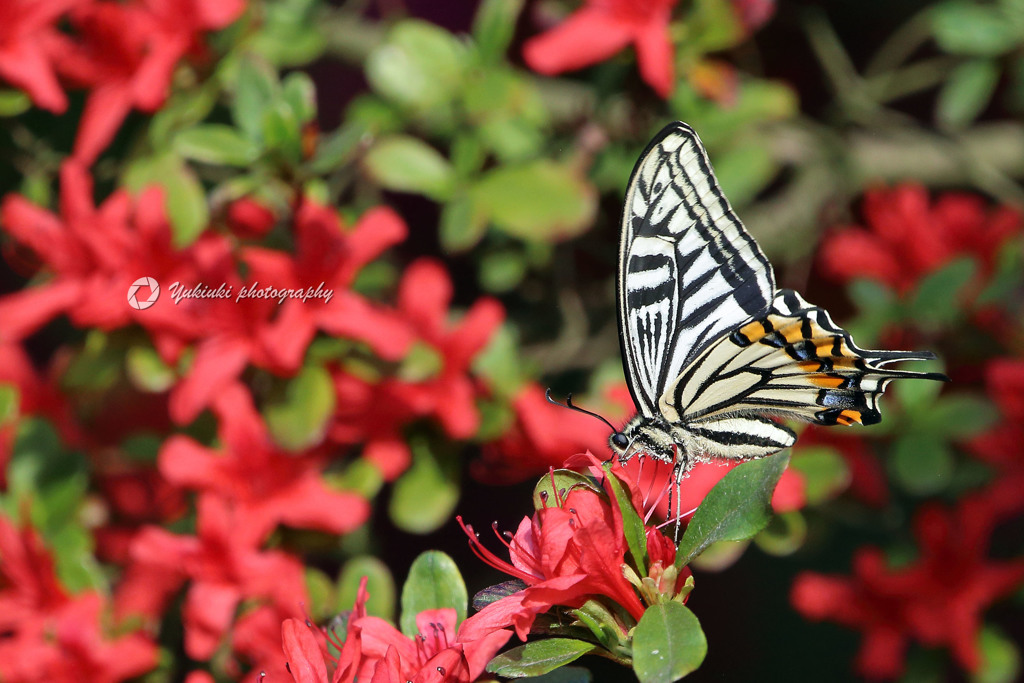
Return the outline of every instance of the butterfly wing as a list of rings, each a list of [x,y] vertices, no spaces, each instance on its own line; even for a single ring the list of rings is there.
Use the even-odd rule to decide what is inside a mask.
[[[941,374],[887,369],[886,365],[895,361],[933,359],[931,352],[861,350],[847,331],[834,324],[826,310],[809,304],[793,290],[779,290],[767,315],[752,320],[716,341],[678,377],[661,397],[659,407],[668,420],[682,422],[722,445],[707,452],[720,457],[738,457],[743,445],[766,447],[786,440],[763,423],[774,424],[760,416],[770,414],[793,417],[824,425],[875,424],[881,419],[877,401],[891,380],[904,378],[947,379]],[[727,424],[737,428],[730,434],[725,434]]]
[[[664,128],[650,143],[633,170],[626,196],[620,242],[617,299],[624,370],[635,403],[642,416],[655,416],[659,399],[687,365],[715,340],[751,318],[764,315],[772,301],[775,287],[771,265],[734,213],[717,182],[700,139],[690,127],[678,121]]]

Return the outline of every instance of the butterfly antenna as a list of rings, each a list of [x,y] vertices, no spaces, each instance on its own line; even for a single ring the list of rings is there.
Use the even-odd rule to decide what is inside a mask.
[[[605,423],[612,431],[617,433],[618,431],[607,419],[596,413],[579,407],[572,403],[572,393],[568,394],[564,405],[551,398],[551,390],[549,387],[545,393],[546,400],[555,405],[573,410],[595,417]]]

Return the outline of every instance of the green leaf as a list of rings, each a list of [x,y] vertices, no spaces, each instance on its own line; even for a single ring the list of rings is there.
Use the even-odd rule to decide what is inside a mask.
[[[983,398],[966,394],[952,394],[944,397],[928,410],[916,417],[913,428],[918,431],[929,432],[949,438],[963,439],[978,435],[993,426],[999,420],[999,413],[993,404]]]
[[[504,677],[517,678],[542,675],[574,661],[580,657],[594,650],[596,646],[592,643],[569,638],[546,638],[521,645],[496,656],[487,666],[487,671]]]
[[[795,510],[775,515],[764,529],[754,537],[754,542],[762,551],[775,556],[788,556],[801,548],[807,536],[807,523],[800,511]]]
[[[169,389],[176,382],[176,376],[173,368],[165,364],[157,352],[153,348],[142,346],[134,346],[128,349],[125,358],[125,364],[127,375],[133,385],[143,391],[151,393],[160,393]]]
[[[300,451],[321,442],[336,404],[336,396],[329,372],[321,366],[306,366],[294,377],[288,381],[283,398],[269,403],[264,409],[267,425],[275,442],[287,450]]]
[[[645,524],[633,504],[628,490],[611,471],[611,463],[607,462],[603,467],[606,473],[606,480],[611,486],[612,493],[622,516],[623,528],[630,554],[633,560],[634,566],[639,576],[647,576],[647,568],[648,556]]]
[[[940,91],[936,107],[936,116],[940,123],[953,128],[961,128],[970,124],[985,109],[992,97],[999,79],[999,68],[996,62],[988,59],[973,59],[955,67]]]
[[[596,191],[571,168],[548,160],[540,160],[521,165],[500,167],[484,175],[479,182],[469,190],[477,206],[498,228],[515,237],[526,240],[554,241],[575,236],[591,225],[596,209]]]
[[[305,124],[313,120],[316,116],[317,111],[315,86],[312,80],[305,72],[295,71],[287,75],[282,84],[282,95],[284,100],[288,105],[300,124]]]
[[[961,257],[923,278],[919,283],[909,303],[909,309],[912,317],[919,322],[940,325],[952,323],[961,313],[961,293],[973,278],[977,269],[976,263],[970,257]]]
[[[464,46],[452,35],[441,27],[419,20],[404,20],[397,23],[388,36],[386,42],[373,51],[366,60],[366,74],[371,87],[384,97],[404,106],[413,107],[426,107],[451,100],[465,82],[466,54]]]
[[[926,496],[935,494],[946,489],[951,482],[955,465],[955,459],[949,444],[938,434],[913,432],[902,436],[897,440],[888,461],[889,469],[893,477],[904,490],[919,496]]]
[[[640,683],[670,683],[684,677],[698,668],[705,658],[707,650],[707,641],[696,616],[685,606],[675,602],[668,602],[649,607],[641,618],[633,633],[633,667]]]
[[[182,248],[192,243],[206,227],[209,221],[209,210],[203,187],[192,170],[176,154],[169,152],[157,156],[138,159],[125,170],[124,183],[135,193],[151,186],[158,186],[163,189],[167,214],[172,227],[175,246]]]
[[[455,176],[451,164],[438,151],[417,138],[405,135],[395,135],[382,138],[368,151],[363,162],[369,175],[384,187],[391,190],[423,194],[434,199],[443,200],[451,196],[455,185]]]
[[[526,275],[528,268],[527,259],[521,250],[512,248],[486,252],[479,260],[478,269],[478,274],[481,286],[488,292],[495,294],[500,294],[510,292],[520,285]]]
[[[388,508],[390,518],[399,528],[410,533],[423,534],[435,531],[448,521],[459,499],[459,475],[457,463],[453,458],[434,452],[435,448],[423,438],[411,440],[413,455],[411,467],[395,482]]]
[[[248,55],[239,62],[237,73],[232,81],[234,85],[234,97],[231,104],[233,120],[250,139],[257,140],[262,138],[264,113],[276,96],[280,88],[276,72],[267,62],[252,55]]]
[[[465,251],[477,245],[486,232],[487,222],[486,217],[479,212],[473,202],[468,196],[458,196],[444,204],[440,218],[439,235],[442,246],[447,252],[454,253]]]
[[[182,131],[175,136],[173,144],[174,150],[183,157],[196,161],[212,164],[247,167],[258,157],[260,150],[256,144],[232,127],[220,124],[203,124]]]
[[[851,481],[851,473],[845,459],[835,448],[823,446],[811,446],[794,451],[789,466],[803,477],[805,484],[805,495],[808,505],[816,505],[832,498],[846,490]]]
[[[1011,638],[1007,637],[1002,631],[991,625],[986,625],[978,632],[978,644],[981,655],[981,665],[977,671],[971,674],[970,679],[972,683],[1009,683],[1020,680],[1021,666],[1021,657],[1018,647]]]
[[[30,109],[32,105],[31,100],[26,93],[19,90],[3,89],[0,92],[0,117],[13,117],[21,114]]]
[[[676,567],[684,566],[711,544],[718,541],[738,541],[751,538],[767,524],[771,514],[770,503],[775,487],[789,460],[789,451],[784,451],[774,455],[742,464],[733,469],[709,492],[689,523],[679,545],[675,562]]]
[[[472,34],[477,44],[481,61],[487,64],[498,63],[502,61],[514,35],[516,24],[523,5],[523,0],[484,0],[479,6],[472,27]]]
[[[539,510],[549,507],[558,507],[573,489],[580,488],[591,491],[598,495],[605,495],[604,490],[594,482],[594,480],[586,475],[567,469],[558,469],[542,476],[538,481],[533,490],[533,505],[535,510]]]
[[[456,609],[458,623],[465,619],[467,610],[468,596],[464,581],[454,561],[446,554],[440,551],[432,550],[420,554],[412,564],[401,594],[401,631],[411,638],[417,634],[416,618],[419,613],[425,610],[447,608]]]
[[[936,5],[932,10],[932,29],[939,46],[948,53],[977,56],[995,56],[1007,51],[1020,42],[1021,38],[1013,24],[1007,21],[1002,12],[990,5],[982,5],[962,0],[954,0]]]
[[[15,420],[19,412],[20,396],[17,386],[5,383],[0,383],[0,427],[6,426]]]
[[[350,610],[354,605],[360,583],[363,577],[367,577],[367,591],[369,595],[367,603],[367,613],[387,619],[393,618],[396,599],[396,586],[389,568],[378,558],[367,555],[354,557],[346,562],[338,578],[337,585],[338,589],[335,613]]]
[[[512,579],[490,586],[479,591],[473,596],[472,605],[475,611],[481,611],[487,606],[499,600],[514,594],[523,590],[527,587],[526,583],[519,579]]]
[[[575,666],[565,666],[543,675],[534,677],[527,677],[521,680],[531,683],[590,683],[593,679],[592,675],[589,670],[583,667]]]
[[[912,416],[916,416],[929,412],[939,399],[944,383],[937,381],[925,381],[911,380],[897,382],[892,391],[895,399],[906,413]]]
[[[741,206],[750,202],[771,180],[777,172],[778,167],[767,145],[762,140],[753,140],[724,151],[716,155],[714,168],[720,184],[733,206]]]
[[[262,136],[267,148],[278,151],[289,164],[297,164],[301,162],[303,156],[302,149],[302,126],[295,113],[285,101],[276,101],[264,111],[262,125]]]

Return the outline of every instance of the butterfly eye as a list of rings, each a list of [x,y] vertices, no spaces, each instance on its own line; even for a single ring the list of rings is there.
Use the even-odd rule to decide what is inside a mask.
[[[625,449],[628,445],[628,439],[624,434],[620,432],[615,432],[611,437],[612,444],[616,447],[621,449]]]

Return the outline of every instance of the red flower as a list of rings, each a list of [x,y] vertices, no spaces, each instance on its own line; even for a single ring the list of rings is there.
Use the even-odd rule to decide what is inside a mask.
[[[982,612],[997,599],[1018,589],[1024,581],[1024,560],[994,561],[985,556],[995,522],[1006,513],[1006,500],[1024,494],[1018,482],[1016,489],[987,492],[965,499],[953,510],[932,506],[922,509],[914,522],[920,546],[920,559],[901,569],[888,569],[882,551],[872,548],[861,549],[854,558],[854,576],[846,577],[805,572],[797,577],[791,596],[794,607],[809,619],[834,621],[865,632],[856,667],[863,675],[873,678],[894,678],[902,672],[905,647],[911,638],[928,647],[948,647],[961,667],[972,672],[981,664],[977,644]]]
[[[248,539],[237,533],[237,521],[226,502],[206,494],[198,502],[197,537],[176,535],[157,527],[147,527],[141,531],[132,544],[132,562],[116,599],[119,614],[159,615],[170,597],[187,580],[192,580],[184,602],[185,652],[194,659],[205,660],[212,655],[234,620],[236,608],[242,600],[269,602],[287,610],[296,610],[306,601],[302,564],[293,557],[281,552],[256,550]]]
[[[403,240],[407,232],[405,224],[394,211],[383,207],[368,210],[351,230],[344,230],[335,209],[305,199],[294,217],[296,247],[294,255],[261,247],[249,247],[242,250],[242,260],[250,267],[250,278],[281,288],[315,290],[319,287],[334,292],[330,298],[289,299],[283,303],[275,326],[265,332],[268,337],[275,338],[283,336],[289,339],[289,349],[282,354],[296,369],[317,328],[329,334],[365,342],[380,356],[388,360],[398,360],[405,354],[412,341],[411,333],[398,317],[373,305],[351,290],[353,282],[361,269],[388,248]]]
[[[26,91],[36,105],[56,113],[61,113],[67,108],[67,99],[59,84],[51,61],[60,36],[55,26],[57,19],[82,0],[5,0],[0,6],[0,78]]]
[[[386,479],[392,479],[407,468],[411,453],[400,430],[413,419],[435,417],[448,434],[455,439],[467,439],[478,430],[480,419],[475,400],[480,389],[471,374],[471,364],[501,323],[504,315],[501,305],[491,299],[479,299],[456,325],[450,325],[448,308],[452,295],[452,283],[439,263],[421,258],[408,267],[400,284],[398,298],[398,310],[417,340],[405,378],[400,368],[397,378],[386,378],[374,384],[338,371],[334,375],[339,407],[331,428],[331,436],[336,441],[347,444],[364,443],[364,456],[378,467]],[[422,367],[415,367],[418,350]]]
[[[980,459],[999,468],[1002,476],[1024,476],[1024,360],[1009,358],[991,360],[985,370],[987,392],[999,408],[1003,419],[986,432],[972,439],[968,444],[969,450]]]
[[[609,431],[607,426],[592,417],[554,405],[546,400],[544,390],[532,383],[524,386],[511,402],[515,415],[515,424],[499,440],[486,445],[481,459],[472,464],[472,474],[479,480],[496,483],[511,483],[537,476],[551,467],[560,467],[568,454],[585,452],[610,453],[608,442]],[[622,413],[631,402],[624,384],[609,391],[611,402],[623,405]]]
[[[226,214],[226,222],[230,230],[238,237],[257,239],[264,237],[275,225],[277,218],[274,212],[261,203],[249,197],[244,197],[233,202],[228,206]]]
[[[239,0],[194,0],[189,6],[160,0],[150,0],[128,4],[109,2],[89,2],[71,13],[72,22],[78,30],[80,39],[73,49],[60,51],[57,63],[60,72],[75,83],[90,89],[74,147],[74,158],[89,166],[113,139],[122,122],[132,109],[152,113],[161,107],[168,94],[174,67],[188,51],[195,48],[198,37],[203,31],[224,27],[238,16],[244,6]]]
[[[471,548],[486,563],[526,583],[525,589],[490,604],[463,624],[462,631],[468,637],[481,636],[512,625],[521,639],[525,640],[537,616],[555,606],[578,607],[590,599],[612,601],[637,622],[645,610],[645,604],[661,597],[645,593],[637,571],[651,577],[660,587],[666,569],[670,569],[675,557],[675,547],[655,528],[647,528],[650,568],[631,568],[626,561],[627,544],[624,534],[621,510],[613,500],[612,484],[605,477],[603,492],[584,486],[575,487],[537,510],[532,518],[524,518],[510,541],[497,537],[508,547],[511,563],[501,560],[483,546],[471,527],[458,520],[469,537]],[[660,591],[672,597],[681,591],[690,570],[686,569]],[[616,464],[611,471],[628,488],[635,508],[642,512],[639,491],[630,485]]]
[[[297,619],[286,620],[281,627],[282,645],[295,683],[333,683],[363,681],[378,683],[471,683],[483,674],[486,665],[512,634],[507,631],[491,632],[478,639],[467,639],[461,629],[456,633],[456,611],[450,608],[423,611],[417,615],[418,636],[410,639],[385,620],[365,614],[366,591],[364,578],[353,613],[349,616],[347,631],[332,679],[328,677],[326,649],[320,638],[305,624]]]
[[[98,207],[94,206],[92,181],[85,168],[71,160],[61,167],[60,212],[59,217],[16,195],[7,195],[0,206],[0,217],[9,235],[35,253],[53,276],[49,282],[0,298],[0,332],[4,341],[20,341],[60,314],[67,314],[76,326],[113,330],[135,321],[149,328],[158,347],[174,345],[171,340],[190,333],[192,328],[187,312],[166,302],[140,312],[128,305],[125,297],[132,282],[144,275],[168,284],[176,279],[195,280],[201,263],[225,260],[229,255],[226,241],[211,234],[183,251],[173,247],[170,228],[164,215],[162,192],[154,189],[143,193],[134,202],[125,191],[116,191]]]
[[[369,504],[362,498],[353,494],[329,490],[320,474],[327,461],[327,453],[323,449],[301,453],[286,452],[275,445],[244,386],[233,384],[217,396],[213,409],[220,421],[219,438],[222,452],[207,448],[185,436],[172,436],[162,448],[159,457],[160,472],[173,484],[205,493],[212,493],[232,503],[235,515],[234,535],[254,543],[260,543],[280,524],[341,534],[349,532],[361,525],[369,517]]]
[[[9,683],[45,680],[60,683],[70,683],[86,680],[112,683],[138,676],[153,669],[157,662],[157,648],[149,638],[137,633],[128,633],[112,640],[104,636],[103,622],[104,600],[99,594],[89,591],[71,597],[58,582],[51,558],[37,534],[28,527],[19,532],[5,517],[0,517],[0,621],[0,678]]]
[[[1006,207],[988,210],[980,197],[958,193],[946,193],[934,201],[930,200],[926,188],[908,183],[892,189],[875,189],[864,194],[863,213],[868,227],[850,226],[839,229],[823,243],[819,258],[825,273],[843,282],[858,277],[867,277],[886,283],[901,292],[907,291],[922,277],[961,255],[973,255],[980,263],[983,273],[990,273],[999,248],[1012,236],[1021,232],[1021,213]]]
[[[635,48],[642,78],[662,97],[667,97],[672,90],[674,81],[674,50],[669,30],[672,10],[678,0],[651,0],[647,2],[635,2],[631,0],[587,0],[586,4],[558,26],[527,41],[523,49],[524,58],[528,66],[539,73],[553,75],[605,61],[630,44]]]

